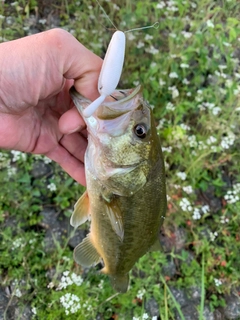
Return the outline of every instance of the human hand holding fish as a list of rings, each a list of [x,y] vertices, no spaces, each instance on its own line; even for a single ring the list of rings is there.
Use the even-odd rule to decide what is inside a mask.
[[[44,154],[61,165],[63,169],[81,184],[85,184],[85,177],[83,159],[87,144],[86,137],[84,133],[85,123],[75,108],[69,95],[69,88],[74,84],[77,90],[93,101],[98,96],[97,83],[100,70],[102,64],[102,60],[83,46],[69,33],[61,29],[54,29],[45,32],[0,44],[0,148],[11,149],[38,154]]]

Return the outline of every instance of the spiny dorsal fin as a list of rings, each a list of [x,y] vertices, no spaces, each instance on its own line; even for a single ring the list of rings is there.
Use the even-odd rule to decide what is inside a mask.
[[[74,211],[71,217],[70,222],[71,225],[76,228],[87,221],[89,218],[89,200],[87,191],[85,191],[82,196],[81,196],[77,202],[74,207]]]
[[[93,245],[90,239],[89,234],[87,237],[83,239],[83,240],[79,245],[75,247],[74,252],[74,259],[76,262],[84,267],[89,267],[93,265],[98,263],[100,259],[101,258],[96,249]]]

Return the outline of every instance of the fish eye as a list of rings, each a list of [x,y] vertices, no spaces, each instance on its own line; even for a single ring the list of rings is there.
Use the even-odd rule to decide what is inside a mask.
[[[138,137],[142,139],[144,139],[145,138],[147,134],[147,130],[144,124],[137,124],[134,128],[134,132],[136,135]]]

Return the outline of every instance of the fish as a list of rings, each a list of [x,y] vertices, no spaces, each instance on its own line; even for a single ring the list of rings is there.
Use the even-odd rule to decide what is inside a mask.
[[[71,225],[76,228],[91,219],[90,232],[74,250],[74,259],[80,266],[89,267],[102,261],[103,265],[101,272],[109,276],[113,288],[120,293],[127,292],[129,285],[129,272],[138,260],[149,251],[161,250],[159,238],[159,233],[165,217],[166,209],[166,191],[164,163],[160,141],[156,128],[152,109],[143,98],[141,85],[133,89],[117,90],[109,97],[110,101],[104,101],[90,117],[84,117],[83,112],[91,102],[76,91],[73,86],[70,90],[70,94],[75,105],[83,117],[87,127],[88,135],[88,145],[85,155],[86,190],[76,204],[70,220]]]

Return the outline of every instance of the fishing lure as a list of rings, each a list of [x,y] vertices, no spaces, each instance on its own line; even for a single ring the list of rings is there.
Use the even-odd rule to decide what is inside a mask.
[[[95,100],[86,108],[84,109],[83,114],[86,118],[90,117],[97,109],[105,99],[105,98],[113,93],[117,86],[119,82],[122,72],[124,62],[125,52],[126,38],[125,33],[137,30],[140,30],[149,28],[153,28],[157,29],[160,23],[156,22],[153,25],[137,28],[132,29],[124,32],[117,30],[113,35],[109,44],[103,63],[100,73],[98,81],[98,89],[100,96]],[[116,29],[117,29],[103,8],[97,0],[98,4],[103,11],[105,15],[114,27]]]

